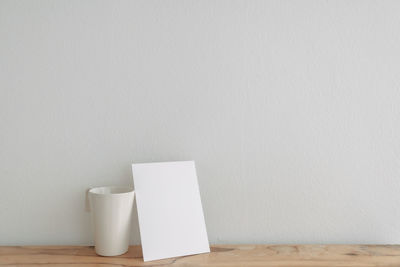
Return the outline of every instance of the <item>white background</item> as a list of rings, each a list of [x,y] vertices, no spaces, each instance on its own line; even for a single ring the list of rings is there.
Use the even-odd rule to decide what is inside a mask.
[[[400,1],[150,1],[58,1],[0,1],[0,245],[42,244],[91,244],[92,240],[89,216],[84,209],[84,191],[91,186],[132,184],[131,162],[195,160],[210,243],[400,243]],[[140,242],[136,222],[131,243]]]

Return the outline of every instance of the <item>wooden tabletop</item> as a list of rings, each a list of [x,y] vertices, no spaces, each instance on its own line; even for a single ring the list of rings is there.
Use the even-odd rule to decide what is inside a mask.
[[[131,246],[126,254],[115,257],[102,257],[95,254],[93,247],[73,246],[34,246],[12,247],[0,247],[0,266],[107,266],[179,266],[183,267],[196,266],[208,267],[213,266],[219,267],[240,266],[250,267],[254,266],[293,267],[324,266],[341,267],[377,266],[384,267],[388,266],[395,267],[400,267],[400,245],[219,245],[211,247],[211,253],[174,258],[148,262],[143,262],[140,246]]]

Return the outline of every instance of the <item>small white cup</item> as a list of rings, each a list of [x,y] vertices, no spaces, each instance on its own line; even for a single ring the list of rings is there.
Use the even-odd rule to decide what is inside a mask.
[[[98,255],[105,256],[114,256],[123,254],[127,252],[129,245],[131,228],[134,194],[133,188],[129,187],[115,186],[111,186],[107,187],[101,187],[93,188],[88,190],[88,196],[94,229],[95,251]]]

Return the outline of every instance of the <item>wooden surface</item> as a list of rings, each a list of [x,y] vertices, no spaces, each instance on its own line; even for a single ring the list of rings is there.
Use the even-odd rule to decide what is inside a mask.
[[[211,253],[160,260],[144,263],[141,257],[141,248],[133,245],[126,254],[116,257],[100,257],[95,254],[93,247],[67,246],[50,246],[0,247],[0,266],[111,266],[115,267],[120,266],[201,266],[207,267],[212,266],[220,267],[237,266],[244,266],[248,267],[255,266],[294,267],[316,266],[320,267],[331,266],[381,266],[400,267],[400,245],[220,245],[212,246]]]

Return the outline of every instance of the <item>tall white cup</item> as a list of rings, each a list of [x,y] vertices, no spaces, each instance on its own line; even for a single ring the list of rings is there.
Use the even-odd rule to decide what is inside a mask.
[[[128,251],[130,237],[132,216],[134,196],[133,188],[116,186],[112,186],[108,187],[99,187],[88,190],[88,196],[94,229],[95,250],[98,255],[105,256],[114,256],[123,254]]]

